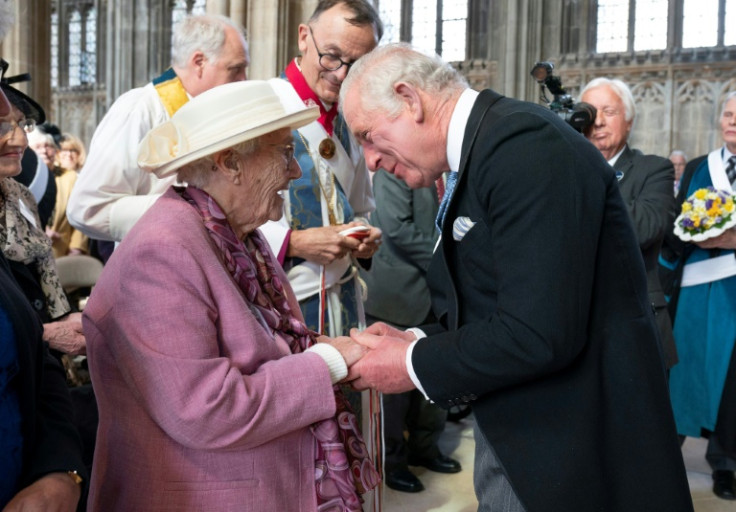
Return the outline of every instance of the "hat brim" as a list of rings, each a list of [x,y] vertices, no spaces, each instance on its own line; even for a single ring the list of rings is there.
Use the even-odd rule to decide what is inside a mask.
[[[3,83],[1,86],[3,91],[12,105],[21,110],[27,119],[33,119],[38,124],[44,123],[46,119],[45,111],[38,103],[25,94],[11,86]]]
[[[145,171],[152,172],[159,178],[163,178],[173,175],[183,166],[241,143],[283,128],[296,129],[315,121],[319,116],[319,109],[316,105],[285,116],[257,127],[246,130],[209,145],[174,158],[166,162],[160,163],[142,160],[138,160],[139,167]],[[151,130],[151,131],[141,142],[142,147],[150,138],[171,128],[169,121]]]

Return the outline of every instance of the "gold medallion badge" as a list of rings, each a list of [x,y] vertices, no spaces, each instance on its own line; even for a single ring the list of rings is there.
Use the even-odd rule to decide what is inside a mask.
[[[320,156],[326,159],[331,159],[335,155],[336,147],[334,141],[330,138],[325,138],[320,142],[319,146],[319,150]]]

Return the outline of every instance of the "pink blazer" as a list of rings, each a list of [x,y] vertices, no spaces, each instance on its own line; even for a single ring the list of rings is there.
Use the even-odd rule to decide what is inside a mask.
[[[271,336],[258,322],[215,251],[198,213],[170,189],[138,222],[109,260],[83,314],[91,375],[99,406],[100,417],[88,510],[105,512],[124,511],[275,511],[315,511],[316,505],[314,482],[314,444],[308,425],[335,414],[335,402],[327,366],[317,354],[291,354],[285,340]],[[298,304],[292,299],[292,310],[299,312]]]

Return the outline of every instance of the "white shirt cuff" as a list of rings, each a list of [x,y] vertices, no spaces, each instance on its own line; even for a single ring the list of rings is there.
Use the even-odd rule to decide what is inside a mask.
[[[332,384],[335,384],[344,379],[348,374],[348,370],[346,362],[338,350],[334,347],[326,343],[316,343],[304,352],[312,352],[317,354],[324,360],[328,367]]]
[[[415,346],[419,340],[426,337],[426,335],[420,328],[410,328],[405,331],[412,332],[418,338],[410,344],[406,354],[406,365],[409,376],[416,387],[424,396],[427,400],[432,401],[425,392],[412,366],[412,354]]]

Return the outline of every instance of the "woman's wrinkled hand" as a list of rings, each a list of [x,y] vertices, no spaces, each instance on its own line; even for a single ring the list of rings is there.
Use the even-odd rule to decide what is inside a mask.
[[[44,324],[44,332],[43,337],[44,341],[48,342],[51,348],[69,355],[81,355],[86,354],[86,341],[82,327],[82,313],[72,313],[62,320]]]

